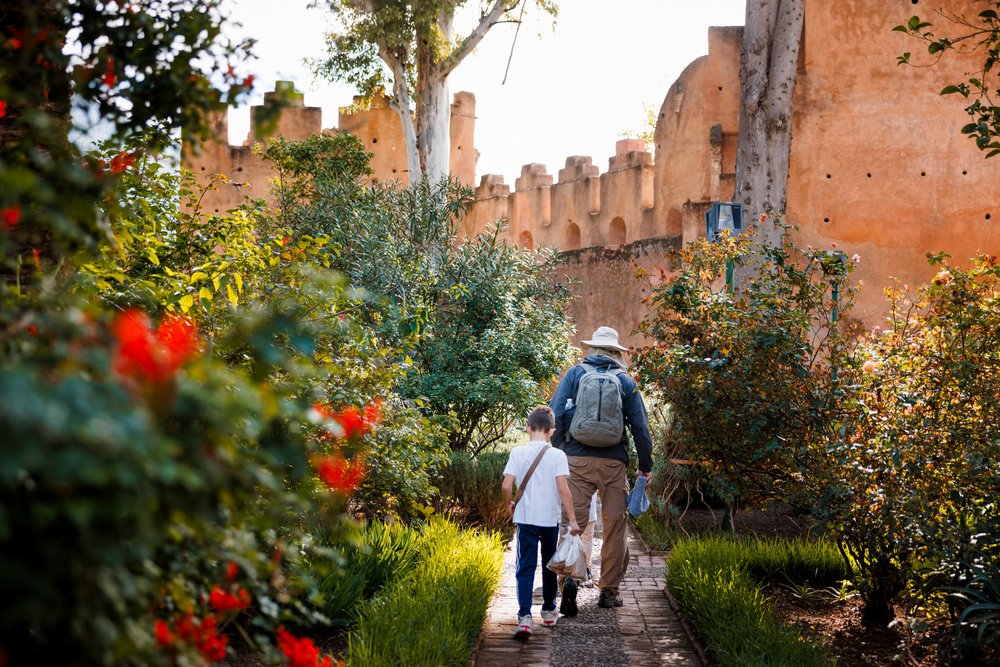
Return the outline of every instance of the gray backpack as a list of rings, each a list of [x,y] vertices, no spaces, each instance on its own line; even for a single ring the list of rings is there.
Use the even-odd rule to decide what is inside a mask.
[[[618,369],[597,368],[589,364],[580,364],[585,371],[579,380],[574,413],[569,429],[570,436],[582,444],[594,447],[610,447],[620,443],[624,432],[624,424],[621,383],[618,376],[622,371]]]

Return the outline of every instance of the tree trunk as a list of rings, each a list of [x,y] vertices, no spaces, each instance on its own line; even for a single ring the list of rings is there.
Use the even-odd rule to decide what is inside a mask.
[[[436,56],[435,40],[429,35],[417,36],[420,41],[418,45],[417,80],[418,90],[416,95],[417,109],[417,144],[423,173],[432,184],[448,176],[450,169],[450,114],[451,108],[447,77],[450,72]],[[441,9],[436,22],[438,34],[432,37],[450,43],[453,37],[454,9]]]
[[[417,142],[420,160],[423,172],[431,183],[436,183],[449,174],[450,162],[450,113],[451,109],[447,79],[436,74],[424,77],[422,85],[417,97]]]
[[[785,214],[792,131],[792,101],[804,21],[804,0],[748,0],[741,52],[740,73],[742,92],[736,179],[736,198],[742,205],[745,224],[758,224],[758,242],[774,246],[780,242],[780,234],[770,214]],[[759,223],[761,214],[769,214],[769,220]]]

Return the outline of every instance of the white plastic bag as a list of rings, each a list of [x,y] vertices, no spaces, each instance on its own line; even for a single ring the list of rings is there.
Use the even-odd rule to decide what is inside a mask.
[[[587,576],[587,564],[584,556],[582,539],[577,535],[567,534],[546,566],[553,572],[579,580],[585,580]]]

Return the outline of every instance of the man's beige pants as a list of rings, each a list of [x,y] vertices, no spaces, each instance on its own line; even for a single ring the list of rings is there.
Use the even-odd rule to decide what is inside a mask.
[[[601,554],[601,577],[598,585],[600,589],[617,595],[619,586],[624,577],[628,559],[626,536],[626,500],[627,490],[626,465],[620,461],[596,457],[568,456],[570,475],[568,483],[572,495],[575,518],[582,532],[587,530],[592,496],[596,490],[602,503],[603,540]]]

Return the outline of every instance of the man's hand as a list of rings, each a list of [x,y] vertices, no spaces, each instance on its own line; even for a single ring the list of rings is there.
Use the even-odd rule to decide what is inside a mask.
[[[646,478],[646,481],[647,485],[651,482],[652,476],[651,470],[646,472],[639,471],[636,476],[641,476]]]
[[[508,504],[508,515],[512,517],[514,512],[515,506],[515,505],[514,501],[510,501]]]
[[[568,523],[569,529],[571,535],[579,535],[581,532],[578,524],[575,519],[571,519]]]

